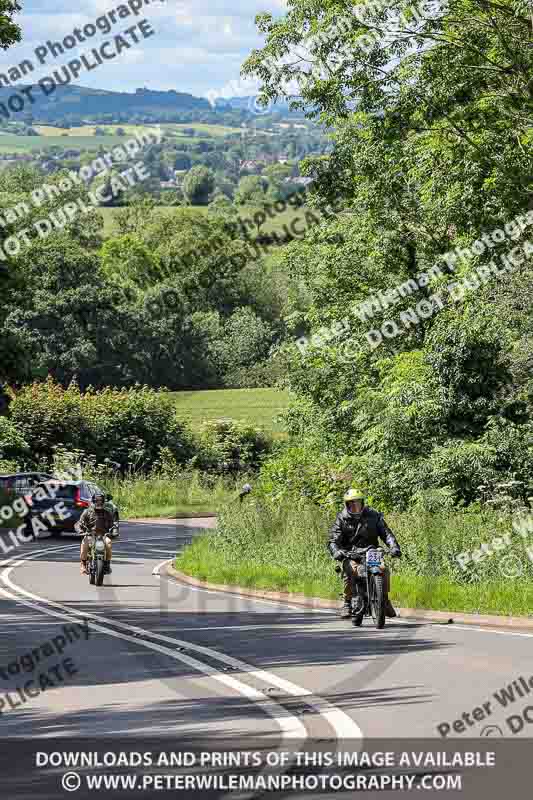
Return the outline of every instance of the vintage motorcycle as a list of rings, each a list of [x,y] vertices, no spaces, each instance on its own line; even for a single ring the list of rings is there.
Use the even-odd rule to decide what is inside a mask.
[[[105,572],[106,549],[105,542],[105,535],[100,534],[90,533],[88,536],[88,547],[89,545],[87,564],[87,568],[89,576],[89,583],[92,585],[102,586]],[[108,534],[111,538],[118,538],[118,526],[114,525],[110,530]]]
[[[363,610],[353,615],[352,620],[355,627],[361,626],[364,616],[371,616],[377,629],[382,629],[385,625],[385,571],[384,550],[380,547],[370,546],[366,548],[359,548],[347,554],[348,558],[362,564],[363,558],[366,569],[366,590]]]

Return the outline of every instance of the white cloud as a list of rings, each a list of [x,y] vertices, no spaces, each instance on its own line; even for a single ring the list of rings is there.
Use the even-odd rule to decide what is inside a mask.
[[[48,0],[26,0],[23,12],[16,18],[22,29],[22,42],[6,51],[0,51],[0,72],[28,58],[37,66],[33,76],[36,80],[48,71],[117,34],[146,17],[157,33],[121,54],[116,60],[80,77],[80,84],[88,86],[128,91],[140,86],[189,92],[201,96],[239,80],[240,68],[251,50],[263,45],[254,25],[254,15],[266,10],[278,15],[284,13],[287,0],[158,0],[146,5],[139,16],[120,19],[108,35],[100,33],[46,66],[39,67],[34,56],[35,48],[49,40],[60,41],[75,28],[81,28],[129,0],[77,0],[76,11],[72,11],[71,0],[56,0],[52,10]]]

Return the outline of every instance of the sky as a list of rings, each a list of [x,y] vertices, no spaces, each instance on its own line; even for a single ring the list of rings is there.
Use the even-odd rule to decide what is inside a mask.
[[[145,18],[156,33],[145,40],[139,33],[140,42],[92,71],[82,71],[76,83],[94,88],[133,91],[138,87],[188,92],[197,96],[246,96],[254,93],[254,84],[239,77],[241,65],[251,50],[262,46],[263,40],[257,33],[253,17],[258,13],[268,10],[275,15],[283,15],[287,0],[147,0],[137,16],[118,18],[108,34],[99,31],[85,42],[55,58],[49,57],[45,64],[40,64],[34,51],[48,41],[60,42],[76,28],[81,28],[132,0],[76,0],[54,0],[52,11],[50,0],[20,0],[23,10],[14,17],[22,32],[22,42],[0,53],[0,74],[28,59],[36,67],[30,78],[34,82],[71,60],[121,33]]]

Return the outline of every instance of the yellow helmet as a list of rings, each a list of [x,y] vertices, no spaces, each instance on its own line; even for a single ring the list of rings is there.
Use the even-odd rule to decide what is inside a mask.
[[[350,488],[344,496],[344,502],[347,503],[353,501],[361,501],[363,504],[365,500],[365,495],[363,491],[358,488]]]

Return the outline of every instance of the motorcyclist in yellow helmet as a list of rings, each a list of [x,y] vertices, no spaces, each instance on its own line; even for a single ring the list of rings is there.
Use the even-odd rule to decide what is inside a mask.
[[[342,564],[342,574],[344,590],[341,617],[348,618],[353,615],[362,617],[366,590],[366,568],[362,558],[360,563],[348,558],[347,553],[371,546],[378,547],[380,537],[389,548],[390,556],[401,558],[401,551],[395,536],[385,522],[383,514],[365,505],[365,493],[357,488],[350,488],[344,496],[344,508],[337,516],[331,530],[328,543],[328,549],[333,558]],[[390,572],[386,568],[385,579],[385,609],[387,617],[395,617],[396,613],[389,599],[390,583]]]

